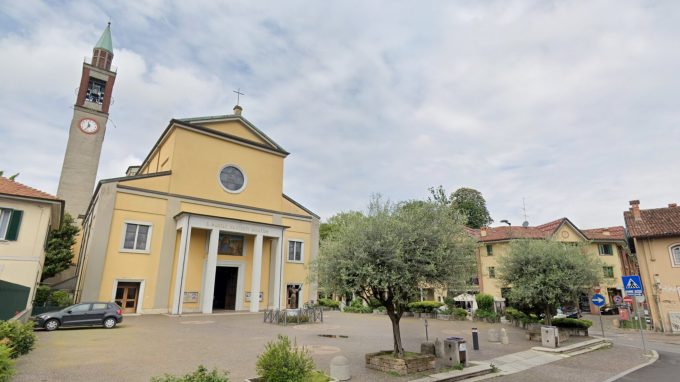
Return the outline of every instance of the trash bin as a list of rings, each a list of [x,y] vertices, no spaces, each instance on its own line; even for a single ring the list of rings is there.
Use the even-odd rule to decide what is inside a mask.
[[[444,347],[443,362],[445,366],[453,366],[457,364],[461,364],[466,365],[467,360],[467,356],[466,341],[461,337],[449,337],[444,340]]]
[[[541,326],[541,331],[542,347],[555,348],[559,347],[559,335],[558,328],[554,326]]]

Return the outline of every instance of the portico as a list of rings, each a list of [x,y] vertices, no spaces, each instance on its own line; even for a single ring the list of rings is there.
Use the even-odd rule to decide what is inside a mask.
[[[190,311],[199,311],[203,313],[212,313],[215,294],[217,267],[233,267],[237,275],[235,281],[235,293],[234,310],[245,310],[245,304],[249,304],[248,311],[259,312],[261,305],[261,297],[268,307],[279,308],[286,303],[282,298],[283,262],[283,241],[285,226],[211,216],[183,212],[175,216],[179,242],[175,256],[174,277],[171,314],[181,314],[187,311],[188,300],[196,304]],[[242,247],[236,247],[242,252],[225,254],[224,250],[228,239],[242,237]],[[205,232],[205,251],[202,259],[197,258],[201,254],[191,249],[201,247],[196,243],[192,243],[192,238],[197,241],[197,231]],[[198,293],[189,289],[190,272],[202,275]],[[191,264],[197,264],[200,260],[202,264],[199,271],[195,265],[193,270]],[[263,280],[263,266],[267,277]]]

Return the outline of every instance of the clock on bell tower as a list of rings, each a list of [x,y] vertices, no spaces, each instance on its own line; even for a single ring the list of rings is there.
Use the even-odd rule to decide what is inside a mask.
[[[110,22],[93,49],[92,58],[83,62],[82,73],[69,132],[69,137],[61,172],[57,194],[59,198],[65,200],[65,211],[71,214],[76,219],[85,213],[90,201],[96,179],[98,166],[108,118],[113,86],[116,76],[116,71],[111,66],[113,55]]]

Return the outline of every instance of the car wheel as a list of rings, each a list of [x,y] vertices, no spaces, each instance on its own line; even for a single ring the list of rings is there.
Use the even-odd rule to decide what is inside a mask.
[[[108,329],[114,328],[116,325],[116,319],[112,317],[107,317],[103,322],[103,326]]]
[[[59,321],[56,319],[50,319],[44,324],[44,328],[48,331],[52,331],[56,329],[60,326]]]

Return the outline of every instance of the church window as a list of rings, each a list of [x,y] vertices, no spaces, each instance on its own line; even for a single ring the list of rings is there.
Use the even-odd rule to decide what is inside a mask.
[[[238,167],[234,165],[227,165],[222,168],[219,174],[219,181],[221,185],[227,192],[234,193],[238,193],[242,191],[245,187],[246,183],[246,178],[242,170]]]
[[[23,211],[4,208],[0,208],[0,240],[12,241],[16,241],[18,237],[19,231],[23,214]]]
[[[105,81],[91,77],[89,80],[87,92],[85,97],[87,101],[99,104],[102,104],[104,101],[104,97],[106,85]]]
[[[126,222],[123,241],[123,250],[126,252],[149,252],[149,246],[152,228],[150,224],[146,224],[133,222]]]
[[[675,267],[680,267],[680,245],[676,245],[670,248],[671,254],[672,266]]]
[[[288,240],[288,262],[303,262],[303,242],[296,240]]]

